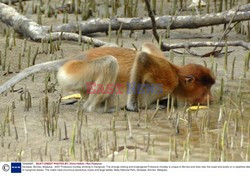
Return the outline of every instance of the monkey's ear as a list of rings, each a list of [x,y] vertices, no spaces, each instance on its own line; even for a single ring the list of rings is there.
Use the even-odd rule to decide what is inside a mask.
[[[187,75],[189,76],[185,76],[185,83],[188,84],[193,83],[195,81],[195,77],[192,75]]]

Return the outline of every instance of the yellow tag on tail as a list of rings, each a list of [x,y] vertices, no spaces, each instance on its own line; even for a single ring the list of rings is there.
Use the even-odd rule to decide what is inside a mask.
[[[79,94],[73,94],[71,95],[67,95],[69,96],[62,97],[62,100],[73,99],[81,99],[81,95]]]
[[[208,107],[206,106],[189,106],[191,107],[187,108],[187,111],[195,111],[199,109],[208,109]]]

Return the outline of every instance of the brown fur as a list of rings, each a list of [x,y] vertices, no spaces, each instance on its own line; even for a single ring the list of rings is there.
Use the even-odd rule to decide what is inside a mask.
[[[129,76],[134,60],[136,55],[136,51],[131,49],[123,48],[122,48],[103,47],[100,48],[98,48],[90,49],[90,50],[86,52],[86,57],[90,60],[94,60],[97,58],[99,58],[107,55],[111,55],[115,57],[117,59],[119,66],[123,66],[119,68],[119,71],[117,79],[117,83],[120,83],[126,86],[126,85],[129,80]]]
[[[170,93],[182,99],[186,100],[191,104],[195,104],[199,103],[203,104],[207,102],[207,95],[212,99],[210,88],[215,83],[215,79],[210,70],[200,65],[191,64],[180,67],[173,64],[167,60],[161,50],[152,44],[147,43],[142,46],[142,52],[137,52],[131,49],[106,47],[90,49],[81,56],[87,58],[84,60],[76,60],[70,61],[63,65],[61,69],[73,80],[77,80],[81,79],[96,82],[98,79],[101,84],[109,84],[108,80],[113,83],[124,85],[123,92],[127,92],[127,83],[146,84],[162,84],[162,94],[147,93],[142,95],[135,93],[128,93],[127,106],[128,110],[136,111],[138,107],[137,103],[140,102],[143,104],[149,104],[165,96]],[[110,61],[107,65],[107,58],[103,60],[104,56],[112,56],[116,59],[120,69],[113,70],[117,72],[117,76],[112,72],[107,72],[110,68]],[[88,102],[93,102],[96,98],[92,95],[93,99]],[[110,80],[110,76],[114,76],[114,78]],[[98,103],[99,103],[105,100],[99,100]],[[70,83],[69,87],[74,87]],[[77,57],[77,59],[81,59],[81,57]],[[137,89],[140,85],[136,85]],[[82,88],[84,88],[83,84]]]
[[[128,110],[135,111],[138,109],[138,101],[141,104],[150,104],[155,101],[164,97],[168,94],[171,94],[182,99],[187,100],[190,104],[207,103],[207,96],[212,101],[212,97],[210,89],[215,82],[215,78],[210,70],[200,65],[192,64],[179,67],[173,64],[166,59],[163,52],[151,43],[147,43],[142,46],[142,51],[135,51],[131,49],[111,47],[104,47],[91,49],[76,56],[67,59],[43,63],[27,68],[15,76],[0,87],[0,93],[1,93],[26,77],[37,72],[44,71],[53,71],[58,70],[58,82],[63,88],[80,93],[86,100],[83,107],[88,111],[94,111],[102,103],[106,100],[111,101],[115,94],[88,94],[88,89],[86,85],[90,82],[103,85],[106,90],[108,84],[118,84],[123,85],[123,92],[127,98],[127,103],[126,105]],[[145,90],[145,85],[138,85],[141,84],[162,84],[162,93],[152,93],[140,94],[136,92],[126,95],[127,85],[130,82],[136,83],[136,89]],[[110,91],[116,91],[116,87],[114,89]]]
[[[212,99],[212,95],[210,89],[215,82],[215,77],[211,71],[207,68],[204,67],[200,65],[193,64],[189,64],[180,68],[178,71],[179,79],[179,85],[175,90],[173,94],[177,95],[179,97],[188,101],[192,104],[199,104],[197,103],[206,104],[207,102],[207,96],[209,96],[211,101]],[[194,81],[186,84],[185,77],[192,76],[194,77]]]

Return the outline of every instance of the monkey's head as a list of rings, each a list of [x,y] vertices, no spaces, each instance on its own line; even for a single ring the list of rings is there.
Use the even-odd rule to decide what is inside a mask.
[[[198,103],[203,104],[207,104],[207,99],[209,95],[209,99],[210,103],[213,100],[211,92],[211,88],[214,83],[215,85],[215,77],[211,71],[211,70],[200,65],[194,64],[189,64],[179,68],[178,74],[179,80],[179,84],[177,88],[175,89],[174,94],[178,97],[185,100],[190,104],[193,105],[197,105]]]

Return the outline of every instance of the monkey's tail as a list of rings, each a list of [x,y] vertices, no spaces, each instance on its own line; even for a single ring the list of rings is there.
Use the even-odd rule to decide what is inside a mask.
[[[19,73],[15,76],[13,77],[2,85],[0,87],[0,93],[4,92],[5,91],[13,86],[17,83],[24,79],[30,75],[41,71],[56,71],[69,59],[62,59],[64,60],[59,60],[47,62],[35,65],[25,69]]]

